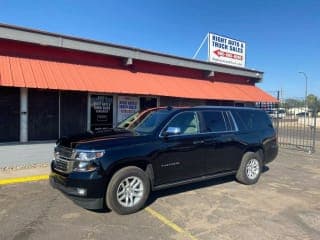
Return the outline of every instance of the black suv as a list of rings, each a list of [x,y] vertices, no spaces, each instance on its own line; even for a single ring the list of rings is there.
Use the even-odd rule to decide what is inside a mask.
[[[276,158],[278,151],[276,134],[268,115],[264,111],[252,108],[218,107],[202,106],[198,107],[178,108],[164,108],[154,109],[137,120],[139,124],[121,124],[130,127],[126,128],[116,128],[100,133],[87,133],[80,136],[59,139],[55,148],[54,159],[51,164],[52,172],[50,176],[51,185],[69,196],[73,201],[87,209],[98,209],[107,207],[120,214],[127,214],[135,212],[143,207],[149,195],[150,191],[228,175],[235,175],[238,181],[245,184],[253,184],[257,182],[260,176],[263,166]]]

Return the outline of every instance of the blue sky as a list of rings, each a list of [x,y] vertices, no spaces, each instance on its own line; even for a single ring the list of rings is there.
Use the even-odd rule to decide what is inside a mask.
[[[160,1],[120,0],[100,1],[96,0],[86,1],[57,0],[53,1],[25,0],[0,0],[0,22],[64,34],[87,38],[124,45],[191,58],[208,31],[245,41],[247,45],[246,67],[260,70],[265,72],[264,79],[258,86],[271,93],[281,89],[285,98],[292,97],[304,97],[305,79],[298,71],[304,71],[308,77],[308,92],[315,94],[320,98],[320,1],[315,0],[241,1],[232,0],[226,1],[207,0],[203,1],[191,0],[164,0]],[[199,58],[205,59],[204,49]]]

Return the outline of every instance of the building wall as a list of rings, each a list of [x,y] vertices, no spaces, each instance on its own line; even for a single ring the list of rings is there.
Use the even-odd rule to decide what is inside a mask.
[[[79,92],[61,91],[60,94],[60,136],[64,136],[76,134],[86,131],[87,127],[87,113],[88,115],[87,100],[88,94],[83,92]]]
[[[255,107],[255,103],[249,102],[240,102],[230,101],[212,100],[208,100],[190,99],[180,98],[164,97],[160,97],[160,106],[201,106],[205,105],[216,106],[227,106],[246,107]]]
[[[134,60],[132,65],[125,65],[123,58],[109,56],[87,52],[70,50],[46,46],[43,46],[26,43],[22,43],[8,40],[0,40],[0,55],[15,56],[56,61],[79,64],[80,65],[86,65],[106,67],[111,68],[126,69],[135,72],[144,72],[157,74],[174,76],[217,81],[231,82],[235,83],[250,84],[255,84],[248,79],[249,78],[221,73],[215,73],[213,77],[208,78],[203,71],[194,69],[185,68],[163,64]]]
[[[17,141],[22,139],[33,140],[50,140],[55,139],[61,136],[79,133],[91,129],[90,121],[91,116],[90,95],[95,94],[84,91],[80,92],[62,91],[55,89],[50,90],[36,89],[28,89],[25,103],[29,107],[22,111],[20,104],[23,99],[20,95],[20,88],[16,88],[0,87],[0,142]],[[136,60],[134,59],[132,65],[125,65],[123,58],[109,56],[80,51],[69,50],[65,49],[0,39],[0,55],[49,60],[54,61],[72,63],[86,66],[86,65],[110,68],[124,69],[134,72],[144,72],[156,74],[189,78],[247,84],[254,84],[244,77],[237,76],[220,73],[216,73],[209,80],[204,71],[168,65]],[[139,96],[140,105],[140,109],[148,107],[154,107],[158,105],[165,106],[185,106],[208,105],[232,105],[243,104],[230,101],[221,101],[189,99],[170,97]],[[109,118],[108,126],[115,126],[118,120],[118,97],[117,93],[104,93],[112,97],[112,120],[110,124],[110,117]],[[20,123],[22,113],[26,121],[26,127]],[[20,128],[25,130],[24,138],[19,135],[24,132]]]
[[[107,67],[119,67],[123,66],[123,61],[119,58],[117,58],[99,54],[87,53],[88,52],[75,51],[64,49],[52,47],[36,45],[27,43],[23,43],[7,40],[0,39],[0,55],[11,56],[24,57],[28,58],[49,60],[61,62],[74,63],[82,65],[87,65]]]
[[[20,88],[0,87],[0,142],[19,141],[20,131],[19,132],[20,120]]]
[[[28,89],[28,141],[39,140],[49,140],[56,139],[61,136],[76,134],[86,131],[87,127],[87,93],[80,92],[60,91],[55,91],[35,89]]]
[[[206,102],[206,100],[190,99],[179,98],[165,97],[160,97],[160,106],[194,106],[207,105]]]
[[[48,140],[52,140],[56,139],[60,136],[78,134],[87,130],[87,101],[88,93],[64,91],[58,91],[35,89],[28,89],[27,104],[27,108],[25,112],[21,112],[20,107],[20,88],[0,87],[0,142],[16,142],[20,141],[20,119],[23,115],[27,115],[27,121],[26,128],[27,135],[26,137],[28,141]]]
[[[212,105],[248,106],[248,103],[238,103],[231,101],[223,101],[205,100],[164,97],[140,96],[100,94],[81,92],[35,89],[27,89],[27,112],[21,112],[20,107],[21,93],[19,88],[0,87],[0,112],[2,113],[0,119],[0,142],[20,141],[20,119],[24,113],[27,117],[26,141],[56,140],[59,137],[82,133],[88,130],[95,130],[97,126],[102,129],[114,126],[119,122],[119,111],[120,111],[118,99],[122,98],[134,99],[138,99],[138,103],[137,110],[143,110],[147,108],[159,106],[189,106]],[[108,103],[110,107],[110,111],[106,108]],[[98,123],[96,127],[93,122]],[[94,110],[94,101],[96,105]]]
[[[36,89],[29,89],[28,94],[28,139],[32,141],[33,140],[42,140],[57,139],[59,135],[59,99],[59,91],[51,91]]]

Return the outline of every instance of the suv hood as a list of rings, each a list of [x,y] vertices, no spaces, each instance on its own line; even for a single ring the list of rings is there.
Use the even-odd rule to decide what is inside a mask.
[[[96,133],[88,132],[68,137],[61,137],[61,138],[57,140],[57,144],[64,147],[71,148],[75,148],[90,149],[97,148],[97,146],[101,146],[101,148],[106,147],[104,146],[109,145],[108,142],[115,142],[115,140],[126,139],[128,139],[136,137],[138,135],[135,133],[124,129],[120,129],[114,128],[116,129],[109,129],[103,132]]]

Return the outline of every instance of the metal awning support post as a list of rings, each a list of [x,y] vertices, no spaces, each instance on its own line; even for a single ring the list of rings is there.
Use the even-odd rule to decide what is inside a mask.
[[[28,89],[26,88],[20,88],[20,142],[27,142],[28,140]]]

